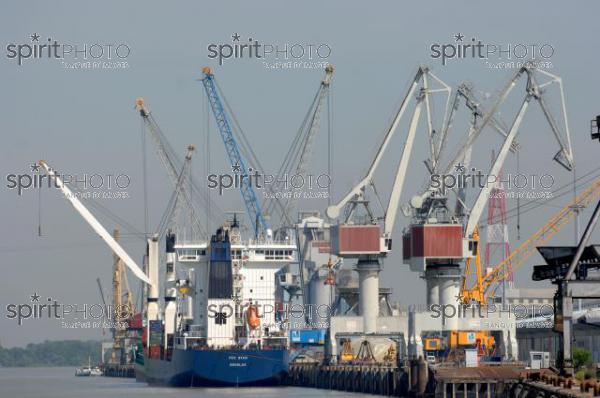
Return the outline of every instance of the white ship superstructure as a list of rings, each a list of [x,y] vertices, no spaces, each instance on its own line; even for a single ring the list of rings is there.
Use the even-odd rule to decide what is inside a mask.
[[[223,228],[208,242],[179,242],[175,243],[178,295],[178,306],[177,328],[180,336],[178,340],[179,345],[190,345],[217,348],[258,346],[279,339],[278,345],[287,344],[287,337],[285,329],[278,318],[277,312],[283,308],[278,290],[278,281],[276,275],[285,267],[297,261],[297,250],[295,244],[288,241],[276,241],[269,231],[266,236],[245,241],[241,237],[236,222]]]

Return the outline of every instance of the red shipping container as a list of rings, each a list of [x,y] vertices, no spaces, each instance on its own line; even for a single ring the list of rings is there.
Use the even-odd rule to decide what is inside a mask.
[[[380,227],[377,225],[337,225],[331,227],[331,245],[333,253],[341,257],[356,257],[362,254],[377,254],[381,252],[380,241]]]
[[[463,258],[462,247],[463,238],[462,240],[463,228],[461,224],[426,224],[424,225],[415,225],[411,226],[410,246],[410,257],[441,258]]]

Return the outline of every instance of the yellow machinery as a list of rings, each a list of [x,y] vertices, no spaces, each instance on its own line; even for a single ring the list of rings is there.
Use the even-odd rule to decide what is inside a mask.
[[[449,353],[456,353],[456,351],[472,348],[478,350],[478,354],[482,356],[493,355],[495,348],[495,338],[487,331],[450,331],[443,337],[429,337],[424,339],[424,351],[439,353],[445,351]]]
[[[343,362],[348,362],[354,360],[355,356],[352,348],[350,339],[344,339],[342,345],[342,351],[340,356],[340,360]]]
[[[128,320],[133,317],[136,311],[133,300],[134,298],[128,282],[127,275],[123,262],[119,256],[113,253],[113,277],[112,282],[113,288],[112,293],[112,304],[115,311],[114,317],[116,322],[122,322]],[[111,330],[113,330],[113,347],[110,360],[111,363],[122,363],[124,359],[120,358],[125,347],[128,336],[127,329],[116,327]],[[117,243],[120,239],[120,233],[118,229],[114,229],[113,236]]]
[[[582,192],[570,203],[556,213],[537,231],[526,240],[503,261],[485,275],[482,274],[479,251],[476,247],[475,265],[473,266],[471,259],[467,259],[459,298],[462,304],[477,303],[481,305],[486,305],[493,292],[491,287],[507,278],[512,271],[523,265],[528,258],[535,252],[537,246],[543,245],[574,219],[579,211],[600,197],[600,179],[596,179],[587,190]],[[473,268],[475,272],[475,283],[471,286],[467,286],[472,277]],[[475,243],[478,247],[478,233],[476,229],[473,235]]]
[[[494,337],[490,335],[488,331],[451,331],[448,340],[448,346],[450,349],[473,348],[481,349],[483,355],[488,355],[495,346],[495,341]]]
[[[425,338],[424,341],[424,350],[427,351],[440,351],[442,348],[442,340],[443,339],[435,337],[437,338]]]

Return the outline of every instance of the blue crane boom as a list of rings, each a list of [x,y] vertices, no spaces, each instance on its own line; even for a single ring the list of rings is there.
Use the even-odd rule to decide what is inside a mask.
[[[214,76],[210,68],[203,68],[204,77],[202,81],[204,87],[209,101],[232,168],[238,170],[240,176],[249,176],[248,171],[233,132],[215,83]],[[256,236],[261,231],[266,231],[268,227],[262,212],[261,206],[253,186],[249,183],[240,183],[240,191],[251,223]]]

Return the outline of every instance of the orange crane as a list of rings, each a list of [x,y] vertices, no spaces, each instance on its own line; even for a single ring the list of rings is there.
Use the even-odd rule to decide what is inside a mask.
[[[570,203],[556,213],[537,231],[525,241],[504,260],[483,276],[480,262],[478,234],[476,229],[473,235],[476,245],[476,254],[473,259],[469,258],[466,261],[459,299],[462,304],[478,303],[485,306],[492,295],[493,290],[491,287],[504,280],[509,276],[510,268],[514,270],[523,265],[528,258],[534,253],[537,247],[546,243],[564,227],[576,218],[578,210],[585,207],[592,202],[600,198],[600,179],[596,179],[587,189],[582,192]],[[469,287],[469,282],[472,278],[473,269],[475,273],[475,283]]]

